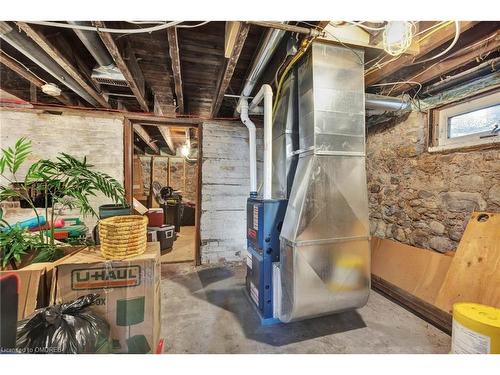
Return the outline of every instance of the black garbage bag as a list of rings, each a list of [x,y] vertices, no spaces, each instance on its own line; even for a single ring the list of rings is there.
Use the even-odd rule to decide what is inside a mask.
[[[36,310],[31,316],[24,320],[18,322],[16,347],[19,353],[58,353],[69,354],[92,353],[109,353],[110,327],[106,320],[105,320],[88,309],[93,304],[99,296],[98,294],[88,294],[68,303],[59,304]]]

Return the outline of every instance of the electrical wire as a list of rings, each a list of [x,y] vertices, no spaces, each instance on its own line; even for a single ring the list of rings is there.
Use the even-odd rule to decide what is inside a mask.
[[[446,49],[432,57],[416,62],[412,63],[410,66],[414,65],[419,64],[433,60],[442,56],[449,52],[456,44],[459,38],[460,34],[460,21],[455,21],[455,36],[453,40],[449,46]]]
[[[24,64],[18,60],[7,53],[3,50],[0,52],[16,62],[20,65],[30,73],[41,81],[47,84],[48,82],[40,77],[31,70]]]
[[[131,24],[163,24],[167,23],[164,21],[124,21]]]
[[[176,28],[193,28],[201,26],[206,24],[210,22],[213,22],[211,21],[206,21],[193,25],[177,25]]]
[[[57,22],[45,21],[24,21],[27,23],[55,27],[74,29],[90,31],[99,31],[108,33],[127,34],[149,33],[165,29],[172,27],[183,28],[192,28],[204,25],[211,21],[205,21],[195,25],[180,25],[183,21],[175,21],[164,23],[154,26],[145,28],[135,29],[125,29],[103,28],[93,26],[77,25],[70,24]]]
[[[278,84],[274,101],[272,109],[273,117],[275,116],[276,110],[277,105],[282,86],[285,78],[290,70],[294,65],[304,54],[312,43],[315,38],[308,39],[303,40],[298,52],[295,55],[290,61],[283,72],[280,79]]]
[[[423,40],[436,31],[437,31],[453,23],[453,21],[441,21],[431,26],[426,29],[422,30],[415,34],[415,36],[418,36],[427,32],[433,29],[438,28],[434,31],[433,31],[421,39],[422,40]]]
[[[385,25],[382,27],[372,27],[364,25],[364,22],[344,21],[345,22],[353,26],[357,26],[363,28],[367,30],[376,31],[384,30],[385,29]]]

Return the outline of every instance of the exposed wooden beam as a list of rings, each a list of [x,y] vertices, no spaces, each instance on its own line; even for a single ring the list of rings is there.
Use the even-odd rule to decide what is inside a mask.
[[[475,42],[462,48],[442,61],[438,61],[422,70],[407,77],[403,80],[412,81],[417,81],[424,84],[438,77],[443,76],[452,71],[460,67],[492,52],[500,49],[500,31],[497,31],[484,38],[482,43]],[[397,95],[405,91],[405,85],[395,87],[391,92],[391,95]]]
[[[239,30],[241,26],[241,21],[225,21],[225,33],[224,56],[226,58],[230,58],[236,43]]]
[[[44,35],[34,29],[26,23],[22,22],[16,22],[17,26],[22,30],[46,53],[70,75],[82,88],[104,108],[111,108],[111,107],[104,97],[92,88],[74,66],[50,43]]]
[[[30,84],[30,102],[37,102],[37,88],[31,81]]]
[[[144,111],[149,112],[149,107],[146,100],[145,91],[145,84],[144,77],[141,71],[136,58],[131,49],[130,44],[125,38],[122,38],[123,42],[123,52],[120,51],[117,44],[110,33],[99,31],[99,34],[104,44],[114,60],[118,68],[124,76],[132,92],[135,96],[140,106]],[[102,28],[107,27],[103,21],[94,21],[93,24],[98,27]]]
[[[453,39],[455,35],[455,24],[451,24],[446,27],[436,32],[431,36],[418,43],[419,47],[419,51],[418,55],[402,55],[390,63],[379,69],[373,71],[365,75],[365,85],[369,86],[380,81],[386,77],[388,77],[417,59],[425,55]],[[460,25],[461,33],[469,29],[478,23],[473,21],[463,21]]]
[[[20,76],[40,89],[46,83],[40,79],[33,74],[28,71],[16,61],[11,58],[0,50],[0,62],[7,67],[12,70]],[[68,105],[72,105],[73,103],[71,99],[65,94],[61,92],[61,95],[55,98],[63,104]]]
[[[234,45],[233,49],[232,49],[230,58],[226,62],[223,72],[222,77],[215,94],[215,98],[213,102],[211,113],[211,117],[215,117],[217,114],[222,103],[224,95],[228,87],[232,77],[242,50],[249,31],[250,26],[246,23],[242,23],[238,31]]]
[[[171,152],[171,154],[175,155],[176,150],[175,149],[171,134],[170,128],[171,127],[167,126],[158,125],[157,128],[162,136],[164,140]],[[156,96],[155,95],[154,106],[154,114],[160,116],[164,115],[162,108],[162,107],[157,100]]]
[[[171,130],[169,126],[166,126],[158,125],[158,129],[168,146],[172,154],[175,155],[176,151],[175,146],[172,139]]]
[[[169,47],[169,53],[171,60],[172,69],[174,81],[175,91],[177,102],[178,113],[184,113],[184,102],[182,84],[181,68],[178,39],[177,28],[173,27],[167,28],[167,32]]]
[[[8,90],[4,88],[0,88],[0,99],[3,99],[14,100],[22,102],[26,102],[26,101],[13,93],[9,92]],[[25,103],[28,104],[30,103]]]
[[[159,148],[156,144],[156,143],[151,140],[151,138],[148,133],[142,125],[138,124],[134,124],[133,127],[135,133],[153,150],[156,154],[160,154],[160,152]]]

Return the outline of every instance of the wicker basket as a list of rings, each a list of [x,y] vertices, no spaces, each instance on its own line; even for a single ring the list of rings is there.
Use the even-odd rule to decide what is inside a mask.
[[[99,222],[99,235],[101,246],[101,254],[108,259],[123,259],[139,255],[145,252],[147,243],[147,228],[148,220],[146,216],[132,215],[125,216],[115,216],[104,219]]]

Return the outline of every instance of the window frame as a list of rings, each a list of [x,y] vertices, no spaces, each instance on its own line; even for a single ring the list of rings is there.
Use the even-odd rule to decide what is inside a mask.
[[[492,93],[478,97],[473,98],[437,109],[434,117],[437,121],[434,127],[435,132],[434,145],[429,148],[429,152],[434,152],[485,145],[500,143],[500,133],[495,137],[480,138],[490,133],[490,131],[485,131],[452,138],[449,138],[449,119],[452,117],[472,112],[500,104],[500,90]]]

